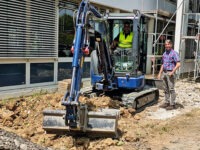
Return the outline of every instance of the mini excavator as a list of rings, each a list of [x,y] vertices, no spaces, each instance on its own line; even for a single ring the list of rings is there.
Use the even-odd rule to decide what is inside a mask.
[[[82,0],[74,17],[75,23],[75,36],[72,48],[73,53],[71,86],[70,90],[66,92],[61,101],[61,103],[65,108],[65,110],[44,110],[43,128],[47,133],[66,134],[74,134],[78,133],[89,134],[99,137],[118,137],[118,132],[117,128],[119,117],[119,109],[101,109],[98,111],[88,111],[87,105],[79,102],[80,95],[90,96],[95,94],[97,96],[103,94],[120,99],[124,107],[130,107],[136,109],[136,110],[141,109],[152,103],[155,103],[158,99],[159,95],[159,91],[145,80],[145,75],[139,70],[144,70],[146,53],[144,49],[145,29],[144,25],[145,23],[144,18],[137,10],[135,13],[117,14],[113,14],[109,13],[102,15],[90,4],[88,0]],[[122,50],[119,55],[115,55],[111,49],[111,42],[122,29],[124,21],[129,21],[134,35],[132,43],[132,52],[129,54]],[[91,76],[91,89],[87,91],[81,90],[81,85],[83,70],[84,58],[90,54],[91,58],[90,74]]]

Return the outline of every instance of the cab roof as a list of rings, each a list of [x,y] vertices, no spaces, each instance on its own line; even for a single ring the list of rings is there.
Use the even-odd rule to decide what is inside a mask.
[[[137,17],[135,13],[109,13],[107,17],[109,19],[138,19],[139,17],[138,15]]]

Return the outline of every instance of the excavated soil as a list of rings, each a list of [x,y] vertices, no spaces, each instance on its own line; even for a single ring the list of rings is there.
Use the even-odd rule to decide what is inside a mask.
[[[24,149],[22,150],[37,149],[80,150],[106,150],[154,150],[200,150],[200,83],[195,83],[186,79],[177,81],[176,87],[177,97],[177,110],[167,111],[158,107],[161,102],[164,98],[164,92],[160,91],[159,103],[149,107],[139,113],[135,114],[133,109],[126,109],[120,106],[119,101],[104,96],[93,98],[80,97],[80,101],[83,103],[87,103],[91,110],[95,110],[101,108],[115,108],[120,109],[120,117],[118,129],[121,131],[121,135],[119,139],[105,138],[75,137],[67,135],[52,135],[46,134],[42,127],[42,119],[43,121],[42,111],[47,108],[56,109],[65,109],[61,106],[60,101],[64,93],[60,91],[56,93],[46,93],[42,92],[28,97],[23,97],[0,101],[0,149]],[[66,90],[67,83],[63,85]]]

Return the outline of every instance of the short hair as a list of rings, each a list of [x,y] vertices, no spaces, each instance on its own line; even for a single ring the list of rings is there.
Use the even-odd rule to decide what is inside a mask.
[[[124,24],[124,25],[128,24],[126,25],[130,25],[130,22],[129,21],[125,21]]]
[[[170,39],[166,39],[165,42],[165,44],[168,43],[172,45],[173,45],[173,43]]]

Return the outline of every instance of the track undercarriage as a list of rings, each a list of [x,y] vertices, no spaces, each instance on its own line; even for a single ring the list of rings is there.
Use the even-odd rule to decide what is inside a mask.
[[[147,106],[151,105],[155,103],[157,103],[159,96],[159,90],[155,87],[150,86],[146,85],[142,90],[138,91],[119,90],[117,90],[108,92],[104,92],[96,91],[92,90],[92,88],[87,88],[82,90],[83,95],[90,98],[93,97],[97,97],[101,95],[106,95],[114,99],[117,99],[121,101],[121,106],[128,108],[132,108],[136,110],[137,111],[141,110]]]

